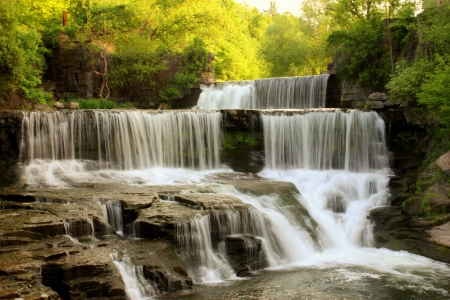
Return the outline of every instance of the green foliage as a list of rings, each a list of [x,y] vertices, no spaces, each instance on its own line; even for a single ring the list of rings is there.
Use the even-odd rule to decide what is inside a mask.
[[[72,100],[79,103],[79,108],[82,109],[102,109],[127,108],[131,108],[136,107],[136,104],[132,102],[127,102],[117,105],[115,101],[103,99],[98,98],[100,99],[76,99]]]
[[[299,18],[288,13],[282,14],[274,14],[272,18],[274,22],[268,26],[261,44],[261,48],[260,52],[262,56],[267,63],[270,71],[269,75],[276,77],[283,76],[310,75],[319,74],[326,69],[327,65],[331,60],[332,53],[328,52],[326,48],[326,39],[331,29],[334,25],[329,14],[327,14],[328,2],[324,1],[317,1],[313,2],[304,2],[302,9],[302,14]]]
[[[247,149],[253,147],[255,147],[261,145],[261,141],[252,136],[251,133],[247,132],[237,131],[238,132],[233,132],[227,131],[229,132],[226,132],[223,138],[223,142],[222,149],[225,150],[234,150]]]
[[[183,50],[183,65],[179,69],[171,81],[170,79],[167,87],[159,92],[160,97],[165,100],[169,100],[180,95],[180,89],[185,89],[191,87],[200,80],[201,72],[205,69],[208,62],[208,55],[209,53],[203,40],[197,37],[195,37],[192,43]]]
[[[116,107],[119,108],[136,108],[136,104],[132,102],[125,102],[120,104]]]
[[[420,43],[417,50],[419,58],[414,61],[409,63],[404,60],[397,62],[394,73],[386,87],[390,92],[392,100],[402,103],[416,103],[415,111],[425,114],[430,123],[434,119],[437,126],[444,130],[450,126],[450,98],[449,94],[446,90],[450,83],[450,77],[449,73],[450,69],[450,26],[448,20],[450,13],[450,7],[444,6],[437,9],[428,9],[423,12],[416,23],[417,33]]]
[[[422,91],[421,86],[426,80],[426,74],[429,74],[434,68],[434,63],[425,59],[419,59],[413,63],[409,63],[404,59],[397,62],[395,66],[395,70],[390,81],[386,84],[386,88],[389,90],[392,101],[399,103],[405,103],[416,100],[418,95]]]
[[[102,99],[76,99],[72,101],[74,101],[79,103],[79,108],[82,109],[110,109],[117,108],[117,106],[115,102],[110,100]]]
[[[20,17],[21,11],[21,5],[26,5],[21,1],[0,0],[0,71],[2,75],[0,78],[0,101],[6,98],[8,91],[12,91],[19,92],[25,97],[36,103],[44,103],[49,99],[50,95],[43,92],[38,86],[41,82],[41,76],[45,63],[44,54],[47,52],[42,43],[41,36],[36,29],[23,23]]]
[[[363,18],[356,20],[352,27],[335,31],[331,33],[327,40],[329,47],[342,54],[342,58],[339,62],[339,77],[346,79],[352,79],[364,86],[383,86],[389,70],[386,66],[388,59],[381,45],[381,40],[383,36],[383,24],[381,18],[377,18],[367,19]]]
[[[432,73],[428,74],[428,75],[421,86],[421,92],[417,93],[418,103],[427,107],[444,127],[450,128],[450,94],[448,88],[450,85],[450,65],[445,62],[442,58],[438,57],[436,60],[436,66]]]

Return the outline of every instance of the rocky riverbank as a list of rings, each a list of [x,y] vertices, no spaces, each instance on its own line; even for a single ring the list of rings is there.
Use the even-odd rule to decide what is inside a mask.
[[[0,284],[3,288],[0,292],[0,299],[22,298],[27,299],[72,299],[93,298],[126,299],[125,286],[121,275],[110,254],[117,253],[120,260],[128,256],[134,265],[142,269],[144,277],[151,282],[156,294],[186,290],[193,286],[193,281],[187,274],[186,267],[179,255],[183,250],[177,242],[177,226],[208,215],[220,216],[229,212],[241,214],[253,208],[236,197],[208,193],[212,187],[217,187],[220,183],[211,183],[202,187],[185,185],[175,186],[138,186],[102,184],[90,185],[75,185],[69,189],[32,188],[19,184],[0,190],[0,217],[2,224],[0,231]],[[246,250],[251,243],[261,252],[261,241],[250,234],[227,237],[230,260],[238,275],[248,274],[248,266],[263,267],[260,255],[248,256]],[[123,233],[116,233],[111,224],[111,218],[105,210],[106,201],[116,201],[120,203],[123,222]],[[286,193],[294,189],[290,183],[268,182],[254,177],[252,181],[252,188],[260,191],[273,188]],[[218,223],[211,221],[211,235],[217,237],[223,234]],[[220,180],[223,185],[234,180],[225,176]],[[246,188],[245,180],[240,179],[241,190]]]

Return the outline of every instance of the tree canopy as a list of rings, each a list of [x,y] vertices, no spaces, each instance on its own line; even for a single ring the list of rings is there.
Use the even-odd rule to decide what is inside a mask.
[[[35,102],[45,102],[51,96],[40,89],[43,74],[52,49],[70,46],[71,42],[83,43],[94,57],[102,57],[107,53],[114,62],[114,68],[102,75],[114,88],[127,90],[131,94],[138,85],[152,85],[164,100],[177,95],[178,90],[188,87],[198,80],[201,69],[213,67],[218,81],[245,80],[263,77],[311,75],[321,73],[337,52],[341,54],[338,76],[354,80],[360,84],[381,87],[385,84],[394,97],[401,101],[412,99],[420,104],[436,108],[439,90],[431,85],[447,80],[449,55],[449,6],[428,9],[418,17],[413,17],[418,3],[414,1],[386,0],[367,0],[299,1],[299,14],[279,13],[275,0],[263,11],[228,0],[0,0],[0,99],[4,99],[10,91]],[[415,35],[420,41],[419,54],[414,61],[398,61],[392,54],[394,45],[407,45]],[[162,83],[157,73],[167,68],[167,62],[174,57],[182,57],[183,67],[171,78]],[[62,11],[67,12],[67,27],[62,24]],[[209,53],[214,53],[215,61],[209,62]],[[381,40],[389,40],[389,45],[382,44]],[[407,83],[411,89],[404,89]]]

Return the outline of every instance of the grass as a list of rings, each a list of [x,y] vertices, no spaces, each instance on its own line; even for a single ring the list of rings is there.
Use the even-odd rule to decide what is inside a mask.
[[[82,109],[106,109],[123,108],[127,108],[136,107],[135,103],[131,102],[127,102],[119,104],[119,105],[115,102],[111,100],[101,99],[96,98],[98,99],[74,99],[71,101],[80,103],[79,104],[79,108]]]

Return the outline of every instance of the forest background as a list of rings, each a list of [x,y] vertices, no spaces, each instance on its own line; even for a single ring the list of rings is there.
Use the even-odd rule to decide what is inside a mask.
[[[366,0],[304,1],[299,7],[299,16],[288,13],[278,14],[275,0],[265,12],[230,0],[0,0],[0,99],[5,102],[12,91],[35,103],[53,102],[52,96],[41,88],[42,79],[53,49],[70,46],[75,41],[82,44],[97,56],[109,55],[114,61],[114,68],[105,75],[110,85],[118,88],[131,89],[138,83],[152,85],[164,100],[178,95],[180,89],[189,87],[198,82],[201,71],[209,62],[218,81],[245,80],[266,77],[313,75],[326,70],[334,55],[340,53],[338,76],[342,79],[351,79],[362,85],[384,88],[391,94],[391,99],[401,103],[414,102],[419,109],[432,111],[438,123],[450,126],[450,94],[447,89],[450,84],[450,7],[446,1],[430,1],[426,2],[391,0]],[[184,64],[166,86],[158,87],[157,74],[166,67],[163,61],[172,56],[183,56]],[[417,41],[416,55],[406,60],[405,55],[393,56],[392,46],[405,49],[413,41]],[[379,44],[387,36],[391,48],[388,52]],[[63,27],[62,12],[67,12],[67,23]],[[214,54],[214,62],[209,61],[210,53]],[[415,16],[421,8],[425,8],[421,14]],[[98,90],[98,97],[105,97]]]

